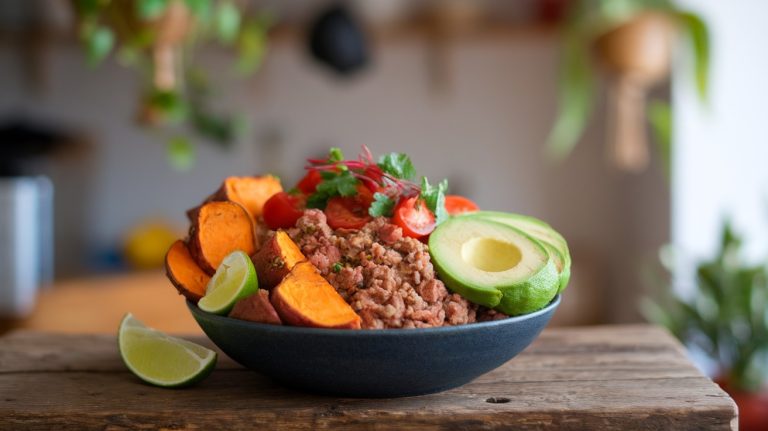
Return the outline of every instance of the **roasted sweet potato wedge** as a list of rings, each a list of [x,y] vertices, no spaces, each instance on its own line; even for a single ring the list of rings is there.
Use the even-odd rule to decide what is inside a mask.
[[[234,251],[239,250],[251,255],[255,252],[255,238],[252,219],[244,208],[239,204],[228,201],[210,202],[203,205],[194,212],[189,244],[191,254],[202,270],[212,276],[221,262],[227,255]]]
[[[361,319],[336,291],[322,276],[314,265],[305,261],[296,264],[287,276],[273,290],[271,296],[272,304],[284,323],[297,326],[324,328],[361,329]]]
[[[252,257],[253,262],[258,276],[260,288],[271,289],[280,283],[283,279],[298,262],[305,261],[306,257],[302,253],[298,246],[284,230],[278,230]]]
[[[267,324],[282,325],[282,321],[271,303],[269,299],[269,292],[265,290],[261,289],[256,293],[242,299],[236,303],[229,316],[237,319]]]
[[[166,254],[165,261],[166,275],[179,292],[191,301],[196,302],[205,295],[210,276],[202,270],[191,256],[186,244],[182,240],[177,240],[171,246]]]
[[[224,181],[221,186],[208,200],[211,201],[230,201],[235,202],[243,206],[254,219],[262,215],[264,203],[273,195],[279,192],[283,191],[280,181],[275,177],[270,175],[256,177],[227,177]]]

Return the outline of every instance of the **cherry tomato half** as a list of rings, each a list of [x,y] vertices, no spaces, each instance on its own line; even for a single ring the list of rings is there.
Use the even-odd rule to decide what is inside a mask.
[[[302,195],[298,194],[294,195],[286,192],[279,192],[268,199],[265,203],[263,209],[263,217],[265,222],[270,229],[289,228],[295,226],[296,222],[303,214],[306,202],[306,198]]]
[[[393,222],[402,229],[404,235],[414,238],[420,238],[430,234],[435,229],[435,216],[427,207],[424,201],[416,197],[412,197],[400,201],[394,211]]]
[[[334,229],[360,229],[372,219],[368,212],[370,206],[373,201],[372,194],[365,185],[358,185],[358,194],[347,197],[336,197],[330,198],[324,211],[326,215],[328,225]]]
[[[315,192],[318,185],[322,180],[322,176],[318,170],[311,170],[298,182],[296,187],[302,192],[307,195],[309,195]]]
[[[462,196],[456,195],[447,195],[445,198],[445,208],[449,215],[458,215],[466,213],[475,212],[479,210],[479,206],[469,199]]]

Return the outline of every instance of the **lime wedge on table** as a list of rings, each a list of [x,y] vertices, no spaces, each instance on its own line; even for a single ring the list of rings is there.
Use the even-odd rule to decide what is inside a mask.
[[[121,356],[126,365],[133,373],[146,382],[159,386],[168,387],[177,387],[189,385],[201,380],[211,372],[215,365],[217,357],[215,352],[199,345],[179,338],[169,336],[159,331],[147,327],[128,312],[121,322],[118,333],[118,343]]]
[[[234,306],[237,301],[254,293],[258,290],[258,283],[255,268],[249,256],[240,250],[231,253],[224,259],[207,285],[205,296],[199,300],[198,307],[204,311],[216,314],[227,314]]]

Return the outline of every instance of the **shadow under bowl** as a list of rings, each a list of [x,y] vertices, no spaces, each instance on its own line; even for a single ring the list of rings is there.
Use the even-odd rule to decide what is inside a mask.
[[[235,361],[284,385],[306,391],[350,397],[398,397],[434,393],[460,386],[502,365],[526,348],[539,334],[549,321],[560,302],[559,294],[545,308],[532,313],[501,320],[436,328],[361,330],[324,329],[260,324],[207,313],[199,309],[195,304],[188,302],[188,307],[195,319],[211,341]]]

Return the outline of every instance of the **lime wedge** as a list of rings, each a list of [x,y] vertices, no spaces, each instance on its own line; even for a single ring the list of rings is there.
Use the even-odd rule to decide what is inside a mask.
[[[167,335],[154,329],[146,327],[129,312],[122,320],[118,332],[118,343],[121,356],[127,367],[137,376],[144,381],[151,384],[164,387],[178,387],[190,385],[203,379],[212,371],[216,363],[217,355],[214,351],[188,341]]]
[[[241,251],[235,251],[226,256],[207,285],[205,296],[199,300],[198,307],[204,311],[216,314],[227,314],[234,306],[237,301],[258,291],[258,283],[255,268],[249,256]]]

